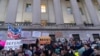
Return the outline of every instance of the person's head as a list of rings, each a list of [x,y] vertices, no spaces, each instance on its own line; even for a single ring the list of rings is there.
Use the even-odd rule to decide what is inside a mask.
[[[70,46],[65,47],[68,49],[66,50],[70,50]]]
[[[61,50],[61,55],[64,55],[65,51],[64,53],[64,50]]]
[[[48,50],[48,54],[52,54],[52,51],[50,50]]]
[[[31,45],[30,48],[31,51],[33,49]]]
[[[8,56],[13,56],[13,53],[12,52],[8,52]]]
[[[84,44],[84,47],[87,51],[87,49],[91,48],[90,44]]]
[[[19,50],[16,48],[15,49],[15,53],[18,53]]]
[[[24,53],[20,52],[19,51],[18,56],[24,56]]]
[[[95,50],[100,50],[100,47],[99,46],[95,46],[94,49]]]
[[[38,55],[34,53],[33,56],[38,56]]]
[[[42,56],[46,56],[44,52],[43,52],[39,55]]]
[[[36,47],[34,45],[33,49],[36,50]]]
[[[14,49],[10,48],[9,51],[12,51]]]
[[[57,54],[55,53],[53,53],[52,56],[57,56]]]

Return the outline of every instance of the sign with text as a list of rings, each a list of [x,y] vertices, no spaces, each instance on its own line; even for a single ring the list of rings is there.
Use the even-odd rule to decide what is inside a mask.
[[[41,32],[37,31],[33,31],[32,36],[33,37],[41,37]]]
[[[21,37],[23,37],[27,38],[32,37],[31,31],[22,31],[21,33]]]
[[[18,50],[22,44],[21,41],[22,40],[6,40],[6,43],[4,48],[5,50],[9,50],[11,47],[14,51],[17,47]]]
[[[43,36],[39,38],[39,44],[50,44],[51,42],[51,38],[48,36]]]
[[[24,44],[35,44],[36,42],[36,38],[32,39],[23,39],[22,42]]]

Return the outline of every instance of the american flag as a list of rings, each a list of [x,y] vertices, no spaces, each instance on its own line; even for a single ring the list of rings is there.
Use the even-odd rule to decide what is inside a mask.
[[[18,39],[21,35],[21,27],[17,28],[11,27],[13,26],[9,24],[8,27],[8,37],[14,39]]]

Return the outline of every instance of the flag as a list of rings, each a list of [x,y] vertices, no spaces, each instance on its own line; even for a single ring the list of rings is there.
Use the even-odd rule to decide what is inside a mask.
[[[8,28],[8,37],[14,39],[18,39],[21,35],[21,27],[17,28],[15,28],[11,25],[9,23]]]

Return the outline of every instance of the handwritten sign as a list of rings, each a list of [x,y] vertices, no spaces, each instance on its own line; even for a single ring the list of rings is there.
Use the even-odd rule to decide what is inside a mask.
[[[22,44],[21,41],[22,40],[7,40],[4,48],[5,50],[9,50],[11,47],[14,51],[17,47],[18,50]]]
[[[39,38],[39,44],[50,44],[51,42],[51,38],[48,36],[43,36]]]

